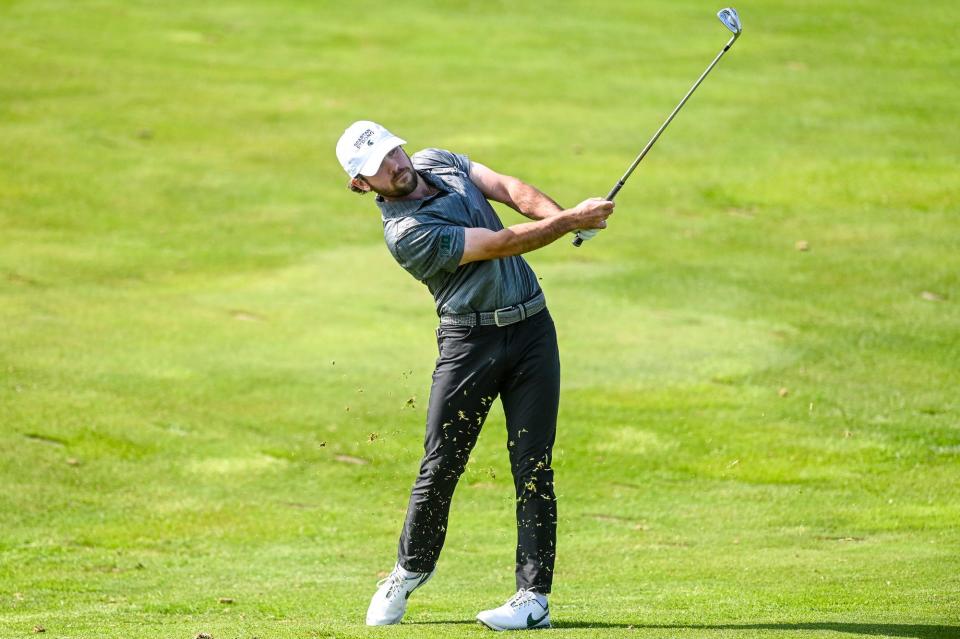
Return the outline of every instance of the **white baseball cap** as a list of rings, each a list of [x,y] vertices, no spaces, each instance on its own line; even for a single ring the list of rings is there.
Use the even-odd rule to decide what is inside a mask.
[[[385,156],[396,147],[406,143],[406,141],[394,135],[382,126],[374,122],[362,120],[353,123],[345,131],[338,141],[336,149],[337,157],[344,169],[351,178],[361,175],[368,176],[376,174]]]

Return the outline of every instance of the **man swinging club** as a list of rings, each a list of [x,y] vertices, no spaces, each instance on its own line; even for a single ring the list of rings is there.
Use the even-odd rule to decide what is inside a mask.
[[[536,276],[521,254],[538,249],[578,229],[602,229],[615,204],[595,197],[565,210],[546,195],[515,178],[502,175],[457,153],[430,148],[408,156],[401,145],[407,143],[372,121],[358,121],[347,128],[337,144],[337,157],[350,178],[349,188],[359,193],[376,192],[388,249],[402,267],[427,286],[434,298],[440,322],[436,333],[439,352],[430,393],[423,458],[412,491],[393,572],[379,583],[366,614],[367,625],[399,624],[411,592],[431,579],[444,541],[451,499],[494,398],[500,396],[506,420],[508,449],[516,492],[517,539],[515,572],[518,591],[502,606],[480,612],[476,619],[494,631],[549,627],[550,621],[547,594],[551,591],[555,553],[557,513],[551,464],[559,399],[560,368],[555,328]],[[504,228],[488,200],[504,203],[534,221]]]

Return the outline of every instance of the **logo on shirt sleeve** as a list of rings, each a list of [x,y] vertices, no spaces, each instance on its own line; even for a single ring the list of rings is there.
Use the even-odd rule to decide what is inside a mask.
[[[440,238],[440,251],[441,255],[448,256],[452,255],[452,240],[449,235],[445,235]]]

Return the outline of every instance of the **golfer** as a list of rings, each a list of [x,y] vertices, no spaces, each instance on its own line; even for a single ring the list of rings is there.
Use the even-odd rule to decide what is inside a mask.
[[[480,612],[476,619],[494,631],[550,627],[547,594],[551,591],[556,545],[557,512],[551,464],[559,400],[560,369],[555,329],[536,275],[520,255],[542,247],[578,229],[604,229],[615,204],[595,197],[566,210],[537,189],[450,151],[429,148],[409,157],[401,145],[407,143],[372,121],[358,121],[347,128],[337,144],[337,157],[350,178],[349,187],[357,193],[376,192],[387,246],[399,265],[430,289],[440,321],[436,333],[439,352],[430,393],[423,458],[411,495],[399,543],[397,563],[390,575],[379,583],[365,616],[368,626],[400,623],[409,595],[432,577],[445,537],[452,496],[493,401],[500,396],[506,420],[507,444],[516,493],[517,540],[515,577],[518,590],[503,606]],[[535,221],[504,227],[488,200],[501,202]]]

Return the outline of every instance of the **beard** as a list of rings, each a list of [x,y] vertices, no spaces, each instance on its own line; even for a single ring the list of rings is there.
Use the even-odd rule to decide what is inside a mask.
[[[415,170],[411,168],[404,168],[394,175],[391,181],[390,189],[386,190],[380,190],[379,194],[385,197],[392,198],[398,198],[403,197],[411,193],[417,188],[419,181],[419,177]]]

